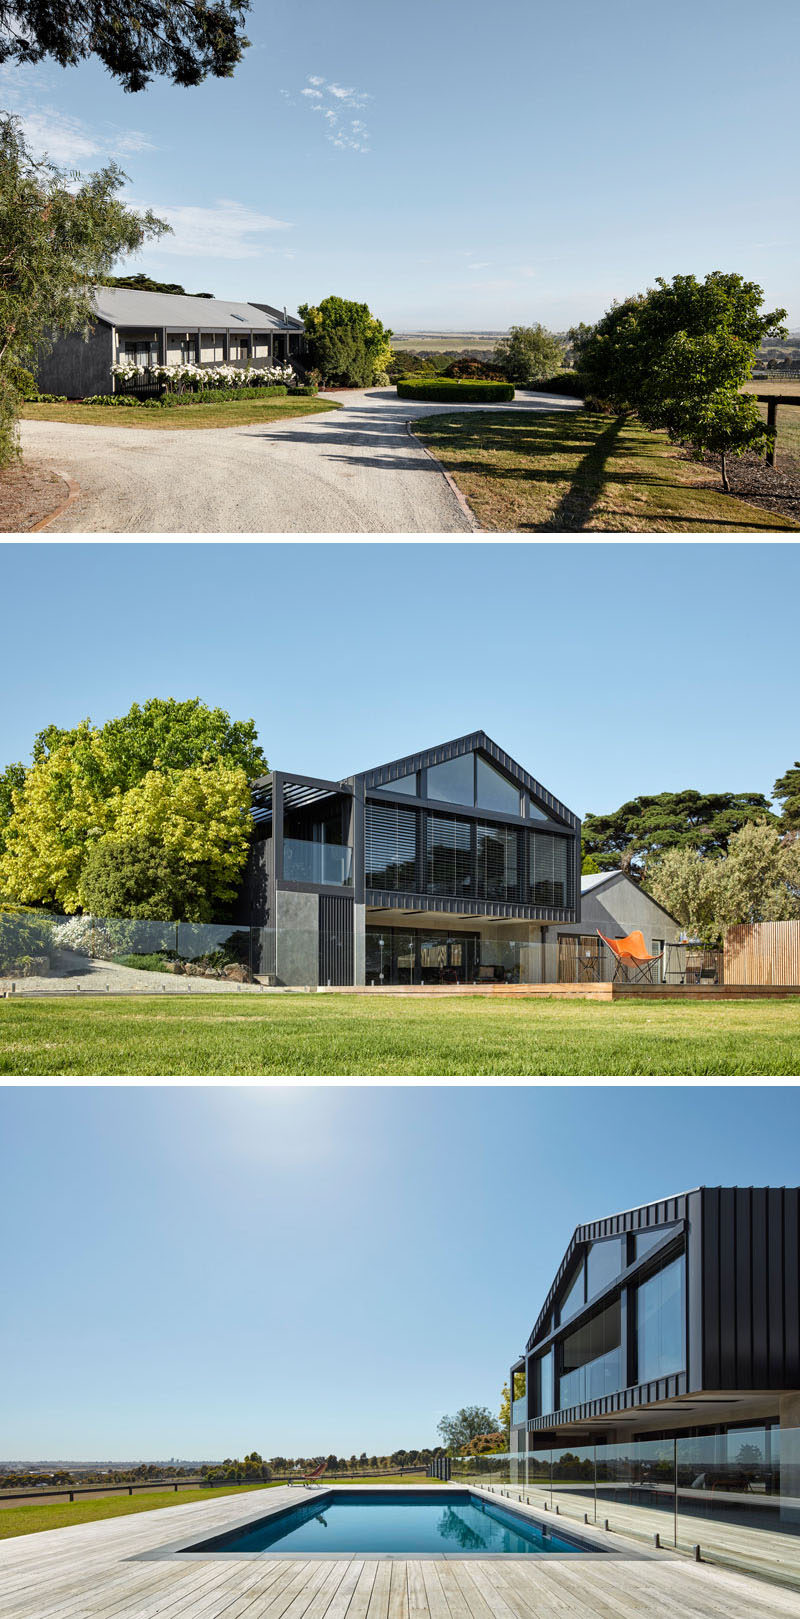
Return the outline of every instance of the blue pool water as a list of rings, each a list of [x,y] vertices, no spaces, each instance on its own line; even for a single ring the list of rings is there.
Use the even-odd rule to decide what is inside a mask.
[[[333,1492],[187,1548],[194,1552],[301,1554],[341,1555],[352,1554],[418,1555],[511,1554],[581,1553],[585,1547],[540,1529],[534,1522],[466,1490],[439,1489],[428,1492],[405,1490]]]

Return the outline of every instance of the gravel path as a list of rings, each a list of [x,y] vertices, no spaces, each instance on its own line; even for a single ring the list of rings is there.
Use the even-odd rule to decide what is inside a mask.
[[[44,533],[324,533],[469,533],[474,525],[437,462],[407,430],[409,420],[455,407],[399,400],[393,389],[347,391],[329,396],[342,402],[341,410],[271,423],[218,429],[153,430],[34,421],[22,422],[23,451],[49,469],[70,475],[80,485],[81,495]],[[579,402],[520,390],[513,404],[457,408],[549,411],[579,408]]]
[[[61,996],[79,993],[98,994],[157,994],[238,993],[259,994],[264,992],[259,984],[246,984],[197,976],[190,977],[126,967],[116,962],[88,958],[70,951],[54,952],[50,973],[44,976],[18,977],[0,975],[0,996]]]

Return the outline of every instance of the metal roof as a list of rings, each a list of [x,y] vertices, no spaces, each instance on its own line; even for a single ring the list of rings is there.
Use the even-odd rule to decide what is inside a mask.
[[[620,871],[609,871],[581,876],[581,894],[585,894],[608,880],[612,877],[623,875]]]
[[[94,307],[99,318],[115,326],[161,327],[204,330],[231,329],[270,331],[287,331],[282,317],[277,318],[249,303],[103,286],[97,286],[93,294]],[[296,330],[296,324],[292,321],[291,329]]]

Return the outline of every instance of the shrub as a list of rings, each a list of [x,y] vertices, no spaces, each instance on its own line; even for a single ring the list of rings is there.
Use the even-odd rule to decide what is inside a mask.
[[[7,377],[0,371],[0,468],[7,466],[19,456],[19,450],[17,420],[20,403],[19,393]]]
[[[243,400],[286,396],[289,391],[285,383],[260,387],[239,387],[233,388],[217,387],[192,393],[167,393],[158,398],[151,398],[140,401],[145,408],[174,409],[189,406],[224,403]],[[314,392],[317,390],[309,388],[297,391]]]
[[[99,405],[113,407],[139,407],[142,402],[137,397],[127,394],[109,394],[104,395],[86,396],[80,402],[85,405]]]
[[[25,403],[57,403],[66,402],[68,396],[44,392],[45,393],[34,393],[26,396]]]
[[[288,390],[289,395],[316,396],[318,392],[318,387],[312,383],[303,384],[299,383],[295,386],[290,386]]]
[[[503,373],[495,366],[483,360],[473,357],[463,356],[452,361],[441,373],[444,377],[462,380],[486,380],[505,381]]]
[[[0,973],[7,975],[15,971],[23,974],[27,963],[33,958],[47,958],[52,947],[52,924],[50,918],[25,910],[0,912]]]
[[[372,380],[372,386],[379,387],[385,387],[390,386],[390,377],[387,371],[383,370],[379,370],[374,372]]]
[[[36,396],[36,383],[32,372],[22,365],[12,362],[5,368],[8,379],[23,399],[29,399]]]
[[[535,385],[536,391],[566,395],[574,397],[583,397],[586,393],[588,384],[578,371],[568,370],[559,373],[539,381]]]
[[[397,397],[427,401],[452,403],[464,402],[513,401],[515,391],[512,383],[485,381],[462,382],[458,380],[438,377],[430,379],[416,377],[399,379],[397,383]]]

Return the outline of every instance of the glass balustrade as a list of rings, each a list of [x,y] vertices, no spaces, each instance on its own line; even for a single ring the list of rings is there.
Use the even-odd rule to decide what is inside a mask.
[[[286,838],[283,845],[284,875],[285,880],[328,886],[349,886],[352,882],[352,848],[348,846]]]

